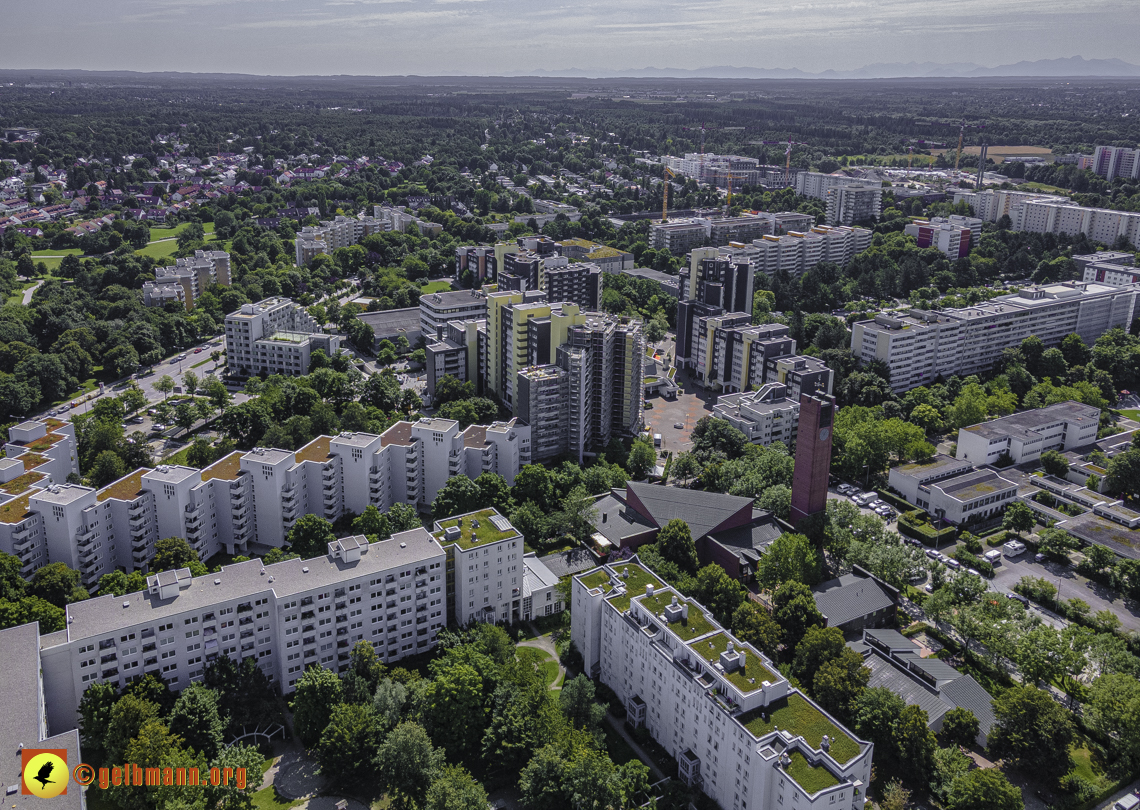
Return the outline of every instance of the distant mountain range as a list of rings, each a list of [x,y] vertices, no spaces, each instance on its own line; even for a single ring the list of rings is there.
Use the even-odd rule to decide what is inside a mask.
[[[724,66],[689,69],[652,67],[624,70],[606,70],[573,68],[562,70],[536,70],[526,75],[555,77],[610,78],[713,78],[736,79],[868,79],[903,78],[996,77],[1140,77],[1140,66],[1117,59],[1087,59],[1075,57],[1025,61],[994,67],[987,67],[968,62],[952,63],[876,63],[854,70],[842,71],[830,70],[812,73],[793,68],[761,68]]]

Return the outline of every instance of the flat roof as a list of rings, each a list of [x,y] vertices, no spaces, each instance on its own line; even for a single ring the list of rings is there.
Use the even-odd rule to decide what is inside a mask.
[[[968,469],[972,466],[970,462],[947,455],[939,453],[930,460],[905,464],[895,467],[892,471],[917,477],[924,478],[959,469],[964,470]]]
[[[499,529],[492,520],[497,517],[503,521],[508,520],[493,508],[488,508],[436,522],[433,536],[443,545],[456,545],[465,550],[483,544],[489,544],[516,537],[521,537],[520,532],[507,522],[507,529]],[[458,525],[460,529],[460,535],[457,541],[447,541],[445,530]],[[478,527],[473,527],[472,520],[478,520]]]
[[[296,462],[309,461],[323,463],[332,458],[329,452],[331,437],[322,435],[316,438],[295,453]]]
[[[136,470],[104,488],[97,493],[97,499],[101,501],[112,499],[127,501],[137,498],[142,493],[142,476],[150,470],[144,467]]]
[[[34,485],[44,480],[47,476],[45,473],[31,472],[25,472],[25,473],[3,484],[0,484],[0,491],[10,495],[18,495],[28,490]]]
[[[1010,489],[1017,489],[1017,484],[1011,482],[992,471],[982,469],[933,484],[932,486],[941,490],[946,494],[964,502],[997,492],[1006,491]]]
[[[201,475],[203,482],[213,479],[232,481],[237,479],[241,471],[240,463],[242,455],[241,451],[235,451],[224,458],[219,460],[202,470]]]
[[[0,523],[13,524],[19,523],[27,518],[32,514],[29,508],[30,497],[31,493],[29,492],[0,505]]]
[[[224,566],[220,572],[189,579],[189,587],[180,587],[176,596],[165,599],[145,591],[119,596],[99,597],[67,605],[67,642],[113,632],[129,626],[150,622],[189,611],[202,610],[239,598],[250,598],[271,592],[280,598],[343,582],[346,577],[356,577],[426,560],[445,552],[423,527],[393,535],[390,539],[370,544],[363,540],[365,550],[357,562],[349,563],[326,555],[304,560],[296,558],[265,566],[257,559]]]
[[[985,422],[962,429],[989,438],[1003,438],[1009,436],[1029,437],[1031,433],[1063,419],[1071,424],[1079,426],[1092,422],[1099,423],[1100,409],[1071,400],[1041,408],[1029,410]]]
[[[36,491],[35,495],[37,499],[54,504],[67,505],[79,500],[89,494],[96,491],[92,488],[84,486],[71,484],[59,484],[46,489]]]
[[[412,423],[407,421],[402,420],[397,422],[381,434],[381,446],[393,445],[408,446],[412,443]]]

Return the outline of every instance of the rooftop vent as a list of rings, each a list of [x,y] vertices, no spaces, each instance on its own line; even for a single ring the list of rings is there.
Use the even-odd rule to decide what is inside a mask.
[[[400,545],[401,548],[406,548],[407,545],[406,542],[401,542]]]
[[[219,585],[221,584],[221,580],[218,578],[214,579],[214,585]]]
[[[309,572],[309,568],[307,567],[303,567],[302,570],[303,573],[307,573]]]
[[[122,604],[123,609],[124,608],[129,608],[130,604],[130,602],[125,600]]]

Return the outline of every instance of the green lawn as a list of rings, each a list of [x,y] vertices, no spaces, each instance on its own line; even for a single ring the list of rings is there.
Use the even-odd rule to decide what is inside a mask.
[[[277,794],[275,787],[271,785],[253,794],[253,805],[256,810],[287,810],[302,804],[304,800],[287,800]]]
[[[180,223],[174,227],[156,226],[152,226],[151,231],[152,241],[155,240],[174,236],[175,237],[188,227],[191,223]],[[214,232],[215,225],[212,221],[208,223],[202,223],[203,229],[205,233],[210,234]]]
[[[428,282],[421,286],[420,292],[424,295],[437,292],[451,291],[451,282],[444,280],[437,280],[435,281]]]
[[[740,721],[755,737],[760,738],[773,731],[776,727],[804,737],[805,741],[814,748],[819,748],[823,735],[827,734],[831,738],[830,755],[841,764],[845,764],[860,754],[860,747],[853,739],[843,732],[800,694],[793,692],[787,697],[772,702],[762,709],[753,710],[741,716]]]
[[[534,647],[518,647],[517,654],[520,661],[529,662],[539,670],[543,678],[544,683],[548,688],[556,683],[560,676],[559,663],[542,650]]]
[[[647,584],[653,584],[656,589],[664,587],[660,580],[646,569],[635,563],[627,563],[611,567],[617,572],[619,581],[626,586],[626,592],[622,595],[610,597],[609,601],[618,611],[623,613],[628,610],[633,597],[645,595]],[[624,575],[628,570],[628,576]]]
[[[790,755],[790,763],[787,769],[789,775],[810,794],[812,794],[839,784],[838,780],[825,768],[821,766],[812,766],[800,752],[796,751]]]
[[[1138,421],[1140,421],[1140,409],[1126,409],[1121,411],[1122,414],[1128,418]]]
[[[1026,182],[1017,186],[1018,189],[1028,189],[1043,192],[1066,195],[1070,194],[1069,190],[1056,186],[1034,182]]]
[[[33,251],[31,255],[35,259],[42,257],[56,256],[61,257],[67,255],[81,256],[83,250],[76,248],[70,249],[50,249],[38,251]]]

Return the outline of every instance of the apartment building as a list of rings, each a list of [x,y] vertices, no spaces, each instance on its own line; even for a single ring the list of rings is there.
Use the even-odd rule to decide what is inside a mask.
[[[707,245],[718,246],[734,242],[747,242],[772,232],[773,220],[767,215],[745,214],[737,217],[702,217],[678,219],[650,225],[650,246],[660,250],[668,250],[676,255]]]
[[[1087,282],[1063,282],[1029,287],[970,307],[937,312],[914,310],[903,316],[880,314],[869,320],[857,322],[852,327],[852,351],[863,362],[879,359],[889,366],[893,391],[900,392],[933,382],[937,377],[964,376],[989,370],[1005,348],[1018,346],[1026,338],[1034,334],[1048,347],[1058,346],[1065,336],[1076,332],[1090,346],[1107,331],[1116,327],[1127,328],[1139,310],[1140,285],[1118,286]]]
[[[1135,254],[1131,253],[1105,251],[1101,253],[1072,257],[1082,273],[1082,281],[1100,283],[1112,286],[1125,286],[1140,284],[1140,268],[1135,265]]]
[[[791,355],[779,357],[770,357],[765,360],[764,383],[781,383],[788,389],[788,395],[798,402],[801,394],[832,394],[833,372],[818,358],[805,355]]]
[[[1007,452],[1016,464],[1038,460],[1043,452],[1050,450],[1067,451],[1093,444],[1096,440],[1099,426],[1100,409],[1074,401],[1068,401],[1045,407],[1014,414],[960,429],[958,437],[958,457],[975,465],[992,464]]]
[[[826,224],[849,226],[857,223],[877,221],[882,211],[882,186],[869,185],[845,185],[829,188],[826,198]]]
[[[497,275],[496,255],[494,246],[462,246],[456,248],[456,278],[461,279],[465,270],[469,271],[477,284],[487,280],[493,280]]]
[[[934,247],[952,261],[968,256],[971,248],[981,235],[982,219],[952,215],[947,218],[936,217],[931,219],[917,218],[904,228],[904,232],[915,238],[920,248]]]
[[[1119,177],[1128,180],[1140,179],[1140,150],[1126,147],[1097,146],[1094,151],[1091,168],[1097,174],[1110,182]]]
[[[771,277],[782,271],[793,277],[813,268],[819,263],[825,261],[844,266],[856,255],[870,247],[873,234],[865,228],[840,226],[841,227],[815,226],[802,231],[792,230],[779,234],[766,235],[745,246],[730,246],[720,251],[737,259],[746,259],[753,265],[755,272],[761,272]]]
[[[243,304],[237,312],[225,316],[225,347],[228,369],[241,376],[264,374],[307,375],[313,352],[320,350],[331,356],[341,349],[340,336],[323,333],[319,324],[302,307],[283,297],[274,297],[252,304]]]
[[[617,272],[633,269],[635,263],[634,254],[587,240],[578,238],[572,238],[556,243],[558,249],[561,255],[572,261],[584,261],[595,265],[605,272]]]
[[[524,565],[524,543],[522,535],[497,510],[490,508],[435,522],[432,537],[445,549],[447,556],[447,594],[454,621],[462,627],[475,622],[518,622],[522,616]]]
[[[1009,216],[1013,220],[1018,214],[1023,204],[1027,202],[1067,203],[1069,199],[1059,196],[1030,192],[996,189],[988,189],[980,191],[956,191],[954,195],[954,203],[965,201],[973,211],[973,216],[987,222],[997,222],[1004,216]]]
[[[22,750],[45,749],[65,750],[67,762],[70,768],[82,761],[79,735],[73,718],[70,727],[49,729],[47,697],[45,687],[38,624],[30,623],[0,630],[0,658],[4,663],[0,670],[0,694],[4,694],[5,708],[0,715],[0,734],[10,747],[10,754],[0,759],[0,785],[4,786],[5,806],[17,810],[31,810],[43,806],[41,797],[22,794],[20,788],[23,777]],[[66,792],[49,800],[53,806],[66,810],[86,810],[86,791],[73,784]]]
[[[348,668],[351,648],[359,641],[370,641],[381,660],[390,663],[433,649],[438,631],[446,624],[445,552],[436,539],[421,527],[371,545],[363,536],[345,538],[329,543],[327,556],[265,565],[257,559],[222,567],[221,572],[193,578],[186,568],[147,577],[147,590],[122,596],[104,596],[66,606],[67,628],[40,638],[41,660],[49,726],[56,733],[75,728],[78,705],[84,690],[93,682],[109,683],[118,688],[145,674],[157,675],[178,691],[201,679],[205,667],[221,655],[237,660],[253,657],[261,668],[288,695],[306,666],[314,664],[337,672]]]
[[[173,266],[154,267],[155,281],[143,283],[144,304],[148,306],[158,306],[172,300],[180,301],[189,310],[194,307],[194,303],[204,290],[214,284],[230,286],[230,255],[224,251],[196,250],[193,257],[177,258]]]
[[[79,474],[75,430],[72,423],[49,417],[38,420],[29,420],[9,428],[9,438],[3,447],[5,459],[20,461],[24,466],[25,472],[45,475],[53,483],[64,483],[70,473]]]
[[[570,263],[563,258],[564,263],[558,266],[549,264],[550,260],[546,260],[544,283],[544,289],[550,301],[569,302],[576,304],[585,311],[600,311],[602,288],[602,269],[596,265],[584,262]]]
[[[368,235],[393,230],[393,224],[388,220],[378,214],[374,217],[349,217],[337,215],[334,219],[322,222],[316,226],[304,226],[295,239],[295,259],[298,266],[304,267],[318,254],[322,253],[330,255],[338,248],[355,245]]]
[[[752,263],[746,258],[724,254],[723,249],[709,248],[698,248],[689,253],[689,264],[680,271],[679,284],[683,299],[696,301],[719,307],[728,312],[751,313],[753,304],[754,270]]]
[[[766,447],[775,442],[781,442],[789,448],[795,439],[799,413],[799,399],[790,396],[787,387],[780,383],[766,383],[758,389],[719,396],[713,409],[714,415],[728,422],[747,436],[750,442]]]
[[[486,318],[487,309],[486,292],[475,289],[446,292],[439,292],[421,296],[419,300],[420,318],[420,327],[424,336],[430,341],[444,335],[448,324],[455,322],[481,320]]]
[[[860,186],[866,184],[864,180],[839,174],[828,174],[817,172],[798,172],[795,178],[795,190],[798,195],[822,200],[826,200],[831,189],[849,186]]]
[[[555,325],[549,318],[531,319],[529,345],[533,354],[531,365],[518,372],[516,414],[532,428],[532,456],[536,462],[569,453],[581,460],[591,447],[604,447],[614,435],[636,435],[641,428],[644,397],[643,378],[645,344],[640,321],[589,312],[581,322],[567,325],[564,336],[557,344],[548,337]],[[543,362],[548,346],[556,345],[554,362]]]
[[[675,255],[679,255],[706,244],[709,238],[704,225],[695,219],[675,219],[669,222],[655,223],[650,227],[650,246],[657,250],[666,250]]]
[[[496,280],[499,289],[523,292],[543,289],[545,262],[545,258],[536,252],[528,250],[516,250],[503,254]]]
[[[443,376],[451,376],[462,382],[470,380],[475,383],[477,392],[481,394],[483,381],[479,369],[479,338],[480,328],[485,335],[486,324],[484,320],[452,321],[447,323],[441,338],[428,340],[425,347],[426,359],[426,389],[430,399],[434,400],[436,388]]]
[[[634,727],[645,728],[678,763],[678,777],[688,785],[698,787],[722,807],[755,810],[778,807],[863,809],[871,774],[873,744],[859,740],[784,678],[767,658],[720,627],[700,604],[666,587],[635,558],[629,562],[609,565],[573,577],[572,639],[583,654],[586,671],[613,689],[627,709],[627,719]]]
[[[687,306],[682,301],[678,310],[677,366],[691,369],[701,385],[712,390],[728,392],[747,391],[766,382],[779,381],[775,366],[770,373],[767,364],[777,358],[786,358],[795,355],[796,344],[789,334],[788,327],[780,324],[752,325],[750,315],[738,312],[701,315],[701,312],[717,309],[700,306]],[[682,326],[686,330],[682,341]]]
[[[1111,246],[1121,239],[1133,245],[1140,236],[1140,213],[1082,207],[1066,202],[1026,201],[1014,213],[1012,225],[1015,230],[1073,236],[1083,234],[1095,241]]]

